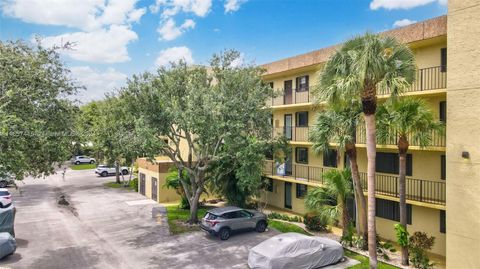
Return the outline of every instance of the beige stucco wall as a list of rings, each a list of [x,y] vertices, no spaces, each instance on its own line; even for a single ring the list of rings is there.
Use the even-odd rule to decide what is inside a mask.
[[[152,177],[157,179],[158,185],[157,190],[157,194],[158,200],[156,201],[162,203],[165,202],[170,202],[179,201],[180,199],[179,195],[174,190],[163,187],[165,185],[167,173],[161,173],[154,171],[148,170],[143,168],[139,168],[139,173],[145,174],[145,196],[151,199],[152,197]]]
[[[447,219],[446,223],[447,231],[447,268],[480,268],[480,138],[480,29],[478,21],[480,17],[480,0],[449,0],[448,29],[448,56],[447,111],[448,115],[447,132]],[[462,151],[469,152],[469,158],[462,158]]]

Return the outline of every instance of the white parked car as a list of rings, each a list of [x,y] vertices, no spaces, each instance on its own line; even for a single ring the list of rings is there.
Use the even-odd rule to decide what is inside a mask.
[[[12,202],[12,198],[10,193],[8,189],[4,188],[0,188],[0,208],[4,208],[10,206]]]
[[[0,188],[4,188],[8,186],[9,185],[14,184],[14,177],[10,175],[6,174],[8,175],[1,176],[3,175],[0,175]]]
[[[103,177],[105,177],[109,175],[115,175],[116,173],[116,168],[114,167],[109,167],[106,165],[98,165],[96,169],[95,168],[95,173]],[[129,171],[128,167],[120,167],[120,169],[119,170],[121,174],[126,175],[130,172]]]
[[[71,163],[77,165],[84,163],[88,163],[93,164],[97,161],[93,158],[92,158],[85,156],[74,156],[76,157],[72,158]]]

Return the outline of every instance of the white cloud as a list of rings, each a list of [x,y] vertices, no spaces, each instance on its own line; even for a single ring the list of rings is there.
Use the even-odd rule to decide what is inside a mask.
[[[248,0],[226,0],[225,4],[224,5],[225,13],[231,13],[235,12],[239,10],[241,5],[247,1]]]
[[[86,91],[80,90],[74,97],[83,103],[85,103],[94,100],[98,100],[104,98],[105,94],[121,87],[124,86],[127,78],[127,75],[117,71],[113,68],[109,68],[103,72],[92,68],[88,66],[78,66],[70,68],[72,77],[74,79],[81,85],[86,87]]]
[[[160,51],[159,55],[156,60],[155,65],[158,66],[167,66],[172,62],[178,62],[179,60],[183,60],[188,64],[192,64],[194,61],[191,50],[187,47],[183,46],[179,47],[173,47]]]
[[[136,9],[135,6],[138,0],[84,0],[80,1],[76,0],[5,0],[0,3],[0,7],[4,15],[20,19],[25,22],[32,23],[50,25],[59,25],[77,28],[86,31],[93,31],[112,24],[125,24],[139,21],[141,17],[146,11],[145,9]]]
[[[162,9],[162,16],[164,18],[173,16],[181,12],[188,13],[192,13],[200,17],[205,17],[211,9],[212,4],[212,0],[156,0],[154,4],[150,6],[150,11],[153,13],[157,13]]]
[[[175,22],[172,18],[168,18],[163,24],[161,24],[157,30],[161,36],[160,39],[169,41],[177,38],[183,34],[183,33],[189,29],[193,29],[195,27],[195,23],[193,20],[189,19],[185,20],[185,21],[182,25],[178,26],[177,26]]]
[[[442,5],[446,5],[447,4],[447,0],[373,0],[370,4],[370,9],[375,10],[382,8],[384,8],[388,10],[399,9],[408,9],[413,8],[435,2],[437,2]]]
[[[125,62],[130,60],[127,49],[127,45],[131,42],[138,39],[137,34],[126,26],[117,25],[113,25],[108,29],[102,29],[90,32],[81,32],[69,33],[56,36],[45,37],[42,41],[42,45],[49,47],[64,44],[71,41],[74,45],[72,49],[63,50],[62,53],[76,60],[99,63],[112,63]]]
[[[405,19],[401,19],[403,20],[398,20],[394,22],[393,26],[396,27],[402,27],[418,22],[414,20]]]

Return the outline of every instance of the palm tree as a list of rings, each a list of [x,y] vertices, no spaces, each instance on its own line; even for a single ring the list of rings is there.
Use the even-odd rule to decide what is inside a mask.
[[[375,212],[375,169],[376,147],[376,131],[375,116],[377,104],[377,89],[390,92],[392,96],[396,96],[406,88],[410,86],[414,79],[416,70],[413,54],[409,48],[394,38],[368,33],[362,36],[354,38],[346,42],[327,62],[320,78],[319,87],[314,91],[320,102],[327,102],[331,104],[340,103],[354,99],[361,101],[365,120],[367,155],[368,163],[367,167],[368,183],[368,244],[371,268],[377,268],[376,237]]]
[[[328,152],[330,143],[336,143],[339,151],[345,151],[349,159],[350,166],[353,182],[355,202],[358,220],[356,224],[357,229],[357,233],[367,239],[367,223],[366,200],[361,185],[357,162],[357,153],[355,143],[356,128],[361,114],[361,108],[359,102],[355,102],[348,106],[337,107],[333,106],[322,112],[317,116],[315,124],[309,134],[309,138],[313,143],[313,151],[317,154]]]
[[[378,128],[377,133],[377,138],[380,143],[384,144],[388,141],[396,140],[399,153],[399,193],[400,215],[400,224],[407,230],[406,182],[406,163],[407,153],[409,146],[409,139],[416,142],[421,147],[425,147],[431,144],[432,136],[433,131],[443,132],[443,124],[439,121],[434,119],[434,115],[423,100],[412,98],[402,98],[396,101],[391,102],[379,107],[377,114],[377,124]],[[402,246],[402,265],[408,265],[408,250],[407,246]]]
[[[324,185],[320,187],[315,188],[308,192],[305,198],[305,205],[308,210],[318,212],[323,217],[327,218],[332,223],[336,222],[341,216],[341,223],[343,236],[346,233],[349,221],[348,211],[346,204],[347,199],[353,195],[351,174],[349,169],[340,170],[334,169],[324,173]]]

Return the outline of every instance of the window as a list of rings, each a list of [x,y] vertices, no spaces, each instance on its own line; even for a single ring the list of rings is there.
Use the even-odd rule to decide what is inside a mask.
[[[295,147],[296,158],[296,162],[299,163],[304,164],[308,164],[308,150],[307,148],[297,147],[296,149]]]
[[[446,72],[447,70],[447,48],[441,48],[441,66],[440,68],[441,72]]]
[[[444,210],[439,210],[440,214],[440,233],[446,233],[446,211]]]
[[[376,155],[376,172],[396,174],[400,173],[399,172],[399,157],[397,153],[393,153],[377,152]],[[412,156],[411,154],[407,154],[407,158],[406,162],[407,162],[406,173],[407,177],[412,175]]]
[[[304,112],[297,112],[296,115],[296,126],[301,127],[307,127],[308,125],[308,112],[306,111],[302,111]]]
[[[269,82],[269,87],[273,89],[274,87],[274,82]]]
[[[440,179],[445,180],[446,180],[446,156],[444,155],[439,156],[441,157],[441,174]]]
[[[267,191],[272,192],[273,192],[273,179],[269,178],[268,179],[267,185],[266,187]]]
[[[444,123],[446,123],[447,119],[447,113],[446,109],[447,109],[446,105],[446,101],[441,101],[439,104],[439,120]]]
[[[386,200],[378,198],[376,198],[376,216],[378,217],[387,219],[395,221],[400,221],[400,212],[399,203],[395,201]],[[409,204],[407,204],[407,224],[412,224],[412,206]]]
[[[296,198],[304,198],[307,193],[308,188],[307,185],[302,184],[298,184],[297,182],[296,187]]]
[[[324,152],[323,155],[323,166],[328,167],[337,167],[337,151],[335,150],[329,150],[328,152]]]
[[[307,75],[305,76],[297,77],[296,80],[296,84],[297,92],[306,91],[310,90],[309,89],[309,76]]]

